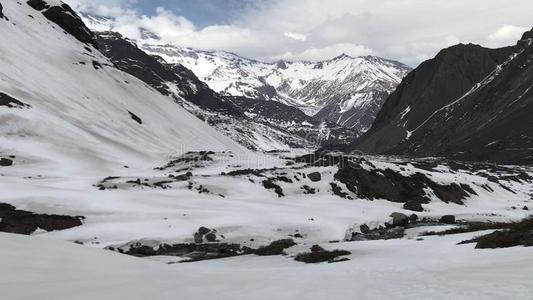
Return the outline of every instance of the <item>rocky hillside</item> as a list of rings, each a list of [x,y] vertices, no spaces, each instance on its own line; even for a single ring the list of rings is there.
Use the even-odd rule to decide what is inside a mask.
[[[140,46],[149,53],[160,55],[168,62],[183,64],[216,91],[225,95],[238,96],[264,100],[272,100],[296,107],[310,115],[316,115],[319,119],[364,131],[370,126],[385,99],[411,68],[400,63],[370,56],[354,58],[344,54],[333,59],[321,62],[299,62],[279,61],[275,63],[268,63],[247,59],[232,53],[216,51],[203,51],[166,45],[151,44],[150,41],[143,41]]]
[[[222,96],[212,90],[197,78],[195,74],[180,64],[169,64],[158,56],[147,54],[133,42],[114,32],[97,32],[96,37],[97,44],[101,52],[109,58],[117,68],[140,79],[163,94],[171,97],[186,109],[221,132],[250,149],[255,150],[287,150],[291,148],[299,148],[314,147],[327,143],[334,143],[345,142],[355,137],[357,132],[340,126],[334,123],[325,123],[313,117],[308,116],[298,109],[279,102],[273,102],[241,97]]]
[[[16,168],[29,166],[37,172],[68,174],[77,172],[81,169],[92,172],[151,164],[177,151],[209,150],[248,153],[246,149],[207,125],[186,111],[169,98],[149,87],[142,81],[115,68],[112,63],[97,50],[94,36],[68,6],[59,1],[33,1],[17,3],[13,1],[2,1],[3,13],[8,20],[0,19],[1,52],[0,69],[0,131],[0,156],[2,163]]]
[[[474,45],[457,45],[441,51],[435,58],[423,63],[405,78],[394,93],[388,98],[371,129],[349,148],[365,151],[363,152],[423,156],[443,156],[461,159],[523,164],[533,163],[533,122],[530,117],[533,112],[533,36],[533,32],[527,32],[515,46],[496,49],[489,49]]]

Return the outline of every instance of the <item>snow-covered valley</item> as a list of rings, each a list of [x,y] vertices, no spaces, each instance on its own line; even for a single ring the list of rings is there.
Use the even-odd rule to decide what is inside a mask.
[[[202,117],[219,113],[199,108],[204,104],[232,110],[225,100],[206,88],[198,105],[190,101],[203,86],[192,77],[175,79],[174,92],[163,91],[131,74],[138,61],[122,67],[103,50],[75,12],[58,0],[0,1],[0,234],[0,299],[161,299],[424,299],[528,299],[532,292],[533,261],[530,218],[533,207],[533,169],[528,166],[504,166],[483,162],[462,162],[446,159],[378,156],[290,147],[265,137],[289,135],[286,123],[272,136],[272,124],[258,122],[261,106],[238,119],[224,111],[228,126],[226,132]],[[257,149],[278,151],[252,151],[235,140],[258,131],[250,123],[269,133],[248,139]]]
[[[84,217],[83,225],[65,230],[48,232],[39,229],[28,238],[2,233],[1,266],[7,276],[0,281],[3,293],[13,299],[29,299],[38,295],[46,295],[45,299],[113,299],[122,298],[143,299],[149,295],[164,299],[187,297],[195,299],[239,299],[243,298],[264,299],[274,297],[282,299],[342,299],[355,293],[362,299],[429,297],[443,299],[452,295],[459,299],[495,299],[513,294],[513,299],[525,299],[531,291],[528,276],[532,259],[530,250],[520,247],[492,250],[474,248],[475,244],[456,245],[477,236],[487,234],[491,230],[441,236],[419,236],[425,232],[445,230],[459,225],[445,225],[437,220],[452,213],[460,225],[469,222],[505,222],[521,220],[530,214],[523,207],[529,205],[533,186],[530,181],[504,179],[510,175],[496,172],[502,179],[496,182],[482,172],[454,171],[446,163],[427,171],[413,165],[373,158],[361,164],[362,169],[375,167],[384,170],[391,168],[404,175],[421,172],[443,185],[460,182],[469,184],[473,191],[462,204],[445,203],[429,190],[427,194],[431,199],[422,212],[416,212],[420,222],[412,222],[402,230],[402,238],[388,239],[361,235],[365,224],[372,230],[392,222],[391,213],[413,214],[402,203],[365,199],[350,191],[335,177],[338,167],[314,167],[304,163],[283,167],[284,158],[270,156],[258,161],[237,161],[220,154],[212,156],[214,161],[187,163],[166,170],[130,169],[105,174],[114,176],[101,186],[103,176],[72,175],[67,177],[49,176],[30,165],[18,165],[2,170],[0,201],[26,211]],[[332,263],[306,264],[295,260],[298,254],[307,252],[314,244],[328,250],[342,249],[351,253],[340,258],[349,260]],[[290,239],[295,243],[283,251],[284,255],[231,254],[225,259],[224,245],[237,245],[257,249],[283,239]],[[202,253],[200,248],[180,256],[165,253],[150,255],[145,248],[157,250],[173,245],[178,248],[191,245],[211,245],[213,253]],[[204,227],[216,231],[216,240],[195,244],[195,233]],[[182,176],[185,171],[173,172],[186,166],[192,174],[186,181],[175,180],[168,175]],[[281,197],[272,189],[265,188],[264,180],[270,180],[282,189]],[[190,263],[178,263],[211,254],[214,258]],[[271,170],[250,172],[246,167],[277,167]],[[115,252],[120,250],[143,257],[135,258]],[[320,181],[311,180],[314,171],[322,175]],[[338,185],[342,191],[334,193],[331,183]]]

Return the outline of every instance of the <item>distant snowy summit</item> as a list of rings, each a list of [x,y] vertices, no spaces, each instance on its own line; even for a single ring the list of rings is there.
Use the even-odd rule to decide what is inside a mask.
[[[181,64],[191,70],[214,90],[224,95],[241,96],[257,99],[276,101],[299,108],[309,115],[316,115],[321,119],[361,130],[369,127],[384,101],[411,69],[407,66],[397,62],[371,56],[353,57],[344,54],[333,59],[320,62],[301,62],[280,61],[270,63],[244,58],[232,53],[220,51],[204,51],[167,45],[159,45],[150,41],[141,41],[140,45],[146,52],[163,57],[168,62]]]
[[[386,99],[411,69],[402,63],[373,56],[353,57],[343,54],[335,58],[320,62],[292,61],[263,62],[242,57],[233,53],[222,51],[206,51],[176,46],[162,43],[156,35],[148,31],[143,31],[142,38],[136,42],[145,52],[162,57],[167,63],[180,64],[193,71],[198,78],[208,84],[211,89],[225,96],[240,96],[262,100],[272,100],[298,108],[311,116],[316,115],[319,119],[355,129],[360,132],[368,129]],[[84,20],[94,31],[112,30],[112,19],[84,14]]]

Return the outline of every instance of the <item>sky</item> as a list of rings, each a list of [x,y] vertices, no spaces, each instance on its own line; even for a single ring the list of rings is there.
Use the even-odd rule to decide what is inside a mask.
[[[343,53],[353,56],[374,55],[400,61],[414,67],[423,61],[435,56],[443,48],[460,43],[474,43],[493,48],[515,44],[522,34],[533,27],[533,1],[528,0],[309,0],[64,0],[78,10],[113,18],[112,29],[132,39],[140,38],[141,28],[154,32],[166,43],[206,50],[223,50],[233,52],[245,57],[266,61],[284,60],[304,60],[317,61],[330,59]]]

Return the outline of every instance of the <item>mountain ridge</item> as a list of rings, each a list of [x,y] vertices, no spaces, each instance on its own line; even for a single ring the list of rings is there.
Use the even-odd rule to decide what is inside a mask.
[[[274,100],[300,109],[309,115],[315,116],[320,120],[354,129],[358,133],[365,131],[369,128],[387,95],[391,92],[411,68],[399,62],[374,56],[353,57],[343,53],[333,58],[318,62],[281,60],[268,62],[243,57],[235,53],[218,50],[199,50],[188,47],[179,47],[162,42],[157,35],[147,30],[142,30],[140,39],[135,41],[139,47],[149,54],[161,57],[168,63],[180,64],[194,72],[196,76],[216,92],[224,96],[237,96],[269,101]],[[113,30],[113,19],[82,13],[82,17],[90,27],[97,31]]]
[[[532,125],[527,115],[533,112],[533,96],[530,92],[533,84],[532,68],[533,46],[532,31],[527,31],[515,46],[491,49],[471,44],[460,44],[443,50],[434,58],[423,63],[404,79],[395,92],[387,99],[372,128],[349,147],[368,153],[420,156],[444,156],[456,159],[489,161],[498,163],[529,164],[533,162],[531,152],[532,146]]]
[[[181,64],[190,69],[203,81],[216,91],[224,95],[233,96],[242,96],[264,100],[275,100],[301,109],[309,115],[315,115],[320,119],[335,123],[362,131],[368,129],[383,100],[383,93],[389,94],[411,68],[397,62],[373,56],[351,57],[347,55],[342,55],[321,62],[293,61],[262,62],[257,60],[244,58],[230,52],[220,51],[205,51],[166,45],[158,45],[139,42],[141,48],[148,53],[161,56],[168,62]],[[354,111],[370,118],[358,125],[359,117],[352,121]],[[368,107],[369,102],[375,107]],[[363,98],[366,101],[356,101]]]
[[[96,40],[101,52],[108,57],[117,68],[138,78],[163,94],[170,97],[184,108],[222,133],[250,149],[267,151],[311,147],[317,146],[315,137],[323,127],[320,121],[308,116],[296,108],[273,101],[261,101],[253,99],[241,99],[236,97],[222,96],[212,90],[195,76],[195,74],[180,64],[170,64],[157,56],[147,54],[132,41],[115,32],[95,32]],[[354,134],[334,124],[327,124],[327,129],[330,133],[327,139],[321,139],[321,143],[345,141],[353,138]]]

